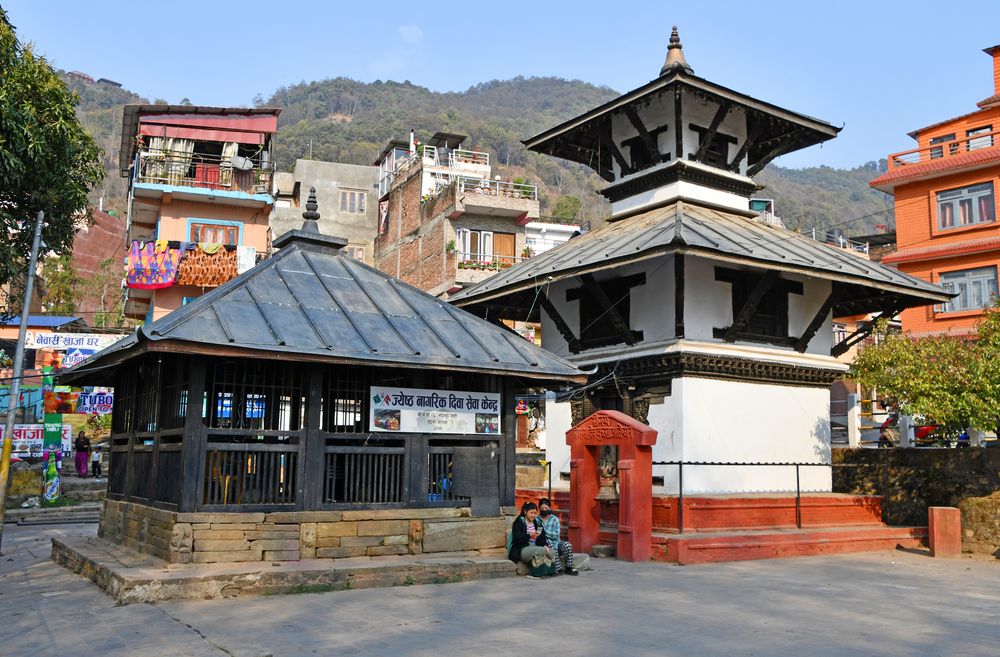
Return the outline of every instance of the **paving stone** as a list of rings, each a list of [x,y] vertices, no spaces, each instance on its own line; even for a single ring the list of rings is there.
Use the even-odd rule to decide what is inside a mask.
[[[257,540],[250,543],[251,549],[258,549],[266,551],[299,551],[299,542],[297,538],[293,540]]]
[[[316,548],[316,558],[344,558],[366,556],[367,547],[362,546],[360,547]]]
[[[472,518],[453,521],[424,521],[423,526],[423,552],[448,552],[475,549],[497,548],[504,545],[506,522],[502,516],[493,518]]]
[[[231,523],[212,523],[211,529],[216,530],[257,530],[257,523],[239,523],[233,522]]]
[[[278,524],[289,523],[338,522],[342,520],[342,512],[338,511],[301,511],[299,512],[274,512],[266,514],[265,518],[265,522]]]
[[[285,524],[263,523],[258,523],[255,527],[255,531],[263,531],[280,532],[293,533],[297,534],[300,530],[300,524]]]
[[[234,540],[248,538],[243,530],[219,530],[206,529],[202,530],[194,530],[193,537],[196,540],[200,539],[223,540]]]
[[[264,550],[263,561],[296,561],[300,559],[300,552],[297,550]]]
[[[244,539],[236,540],[196,540],[194,542],[194,548],[195,552],[208,551],[226,551],[245,550],[250,549],[250,542]]]
[[[237,551],[196,551],[192,553],[192,563],[209,563],[220,562],[224,563],[233,562],[258,561],[262,560],[262,552],[253,550],[241,550]]]
[[[399,520],[461,517],[469,514],[469,508],[430,508],[428,509],[384,509],[349,511],[343,511],[343,520]]]
[[[299,531],[290,532],[286,531],[264,531],[254,530],[242,532],[245,538],[249,540],[299,540],[300,535]]]
[[[383,545],[408,545],[409,541],[409,536],[405,534],[401,534],[403,535],[387,536],[383,537]]]
[[[349,536],[341,538],[341,547],[372,546],[381,545],[383,538],[380,536]]]
[[[346,521],[335,523],[317,523],[317,537],[330,537],[353,536],[357,536],[357,522],[351,522]]]
[[[368,556],[372,556],[401,555],[408,554],[408,549],[406,545],[392,545],[388,546],[380,546],[368,547],[367,552]]]
[[[338,537],[318,537],[315,542],[315,548],[321,548],[340,547],[342,538]]]
[[[409,527],[409,520],[373,520],[371,521],[358,521],[357,526],[357,536],[382,536],[400,534],[407,534]]]
[[[243,523],[262,523],[265,519],[265,513],[243,513],[221,512],[192,512],[188,513],[177,513],[176,522],[224,524]]]

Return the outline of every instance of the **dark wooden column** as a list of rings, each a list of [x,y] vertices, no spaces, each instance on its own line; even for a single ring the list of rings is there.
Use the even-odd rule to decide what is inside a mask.
[[[199,495],[204,480],[205,428],[202,412],[206,385],[206,363],[204,357],[184,356],[190,359],[189,366],[188,394],[181,454],[181,477],[177,485],[181,486],[180,502],[178,510],[182,512],[194,512],[200,504]],[[212,400],[208,400],[207,409],[213,408]]]
[[[303,443],[300,447],[297,477],[296,510],[312,510],[319,509],[322,503],[324,470],[325,466],[325,441],[320,434],[320,427],[323,396],[324,368],[329,366],[314,364],[308,367],[303,378],[303,385],[305,396],[305,424],[302,428],[301,435]]]
[[[504,377],[501,392],[502,420],[504,428],[503,437],[499,446],[500,467],[499,486],[499,498],[501,506],[511,506],[515,504],[516,460],[516,417],[514,405],[515,389],[514,381]]]

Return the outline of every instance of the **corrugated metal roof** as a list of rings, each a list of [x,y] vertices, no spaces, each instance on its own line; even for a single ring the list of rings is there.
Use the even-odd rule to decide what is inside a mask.
[[[456,293],[450,300],[459,305],[467,305],[531,288],[544,282],[619,265],[664,252],[680,251],[719,257],[756,266],[804,272],[814,276],[872,287],[925,300],[925,304],[949,300],[950,295],[937,286],[794,232],[772,226],[735,214],[681,202],[669,206],[648,211],[603,226],[501,272],[478,284]]]
[[[137,340],[130,344],[123,341],[86,361],[87,367],[101,366],[102,357],[146,341],[179,341],[201,346],[207,354],[225,347],[281,353],[289,360],[316,360],[316,356],[333,361],[399,367],[486,371],[497,374],[555,380],[585,380],[586,376],[575,366],[506,329],[487,322],[336,251],[294,241],[273,256],[237,278],[139,330]]]

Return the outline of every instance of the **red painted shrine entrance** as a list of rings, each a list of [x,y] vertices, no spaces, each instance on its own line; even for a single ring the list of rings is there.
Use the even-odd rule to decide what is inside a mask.
[[[652,524],[652,445],[656,443],[657,431],[646,425],[618,411],[597,411],[567,432],[566,440],[571,449],[571,508],[569,524],[569,539],[578,551],[589,552],[597,542],[600,529],[600,502],[598,496],[599,478],[607,478],[607,473],[601,473],[601,454],[605,447],[618,447],[618,459],[619,515],[616,552],[619,559],[630,561],[644,561],[650,559]]]

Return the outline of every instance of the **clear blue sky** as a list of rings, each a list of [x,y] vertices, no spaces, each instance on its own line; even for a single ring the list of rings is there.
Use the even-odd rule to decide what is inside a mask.
[[[283,85],[340,76],[364,80],[408,80],[436,91],[462,90],[481,82],[518,76],[556,76],[605,85],[624,93],[658,75],[672,24],[678,23],[687,59],[698,75],[769,102],[844,126],[837,140],[779,159],[783,166],[852,166],[912,147],[907,131],[977,109],[975,103],[993,93],[991,61],[982,49],[1000,42],[1000,1],[842,0],[837,2],[725,0],[470,2],[329,2],[239,0],[234,2],[175,0],[163,2],[92,0],[0,0],[23,41],[30,41],[58,67],[113,79],[143,96],[208,105],[247,105],[258,92],[266,97]]]

